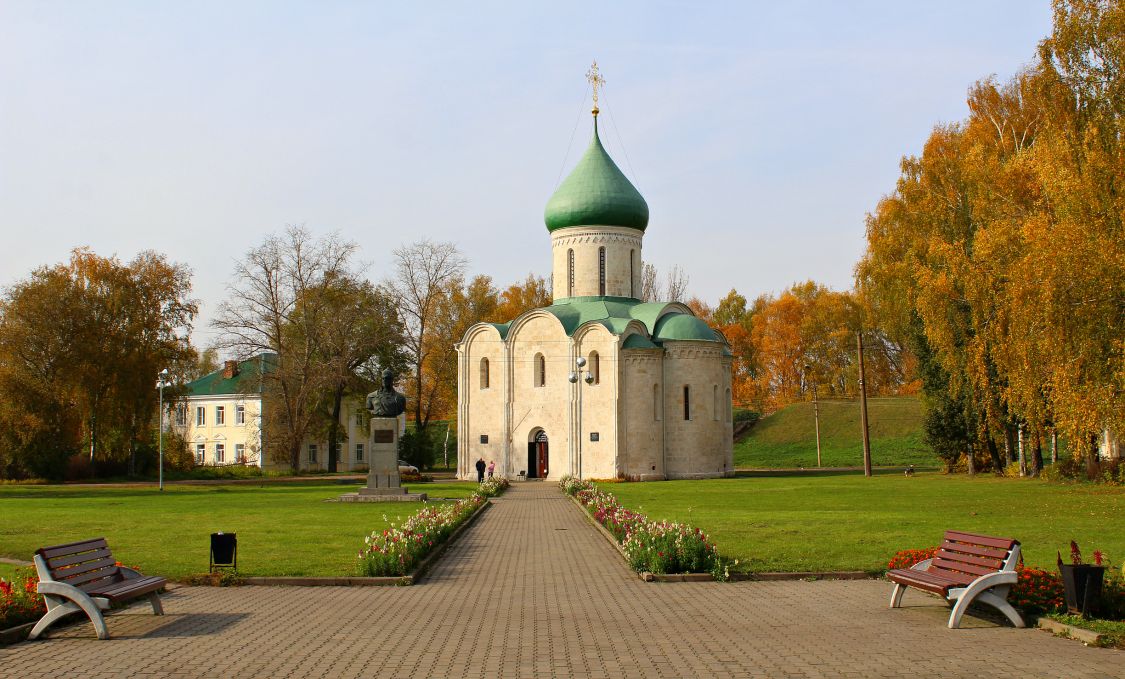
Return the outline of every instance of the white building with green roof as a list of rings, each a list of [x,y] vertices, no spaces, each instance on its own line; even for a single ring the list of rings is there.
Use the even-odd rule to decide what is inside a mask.
[[[725,339],[680,302],[646,303],[641,301],[642,244],[649,217],[648,204],[600,144],[595,105],[593,138],[587,151],[547,203],[545,220],[552,246],[554,304],[524,313],[507,324],[478,324],[469,329],[458,346],[458,473],[461,478],[475,478],[474,464],[480,459],[496,462],[498,471],[511,477],[558,478],[568,474],[586,478],[646,480],[719,477],[733,474],[732,450],[731,353]]]
[[[240,464],[271,468],[287,467],[287,462],[277,462],[262,454],[269,434],[263,426],[263,376],[273,370],[276,363],[276,354],[264,353],[244,361],[226,361],[223,368],[186,384],[184,394],[172,407],[172,427],[186,442],[198,465],[223,465]],[[346,401],[342,409],[340,430],[344,440],[339,442],[337,468],[341,471],[366,471],[368,463],[367,433],[369,416],[362,403],[357,401]],[[302,443],[301,469],[315,470],[328,469],[328,441],[312,438]]]

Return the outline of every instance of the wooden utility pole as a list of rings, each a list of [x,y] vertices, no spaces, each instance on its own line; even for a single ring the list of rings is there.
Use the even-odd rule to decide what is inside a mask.
[[[872,465],[870,448],[867,405],[866,394],[862,331],[858,331],[857,336],[859,375],[860,401],[863,450],[864,473],[866,477],[872,477]]]

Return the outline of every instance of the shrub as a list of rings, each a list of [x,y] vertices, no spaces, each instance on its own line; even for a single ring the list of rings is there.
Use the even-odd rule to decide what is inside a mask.
[[[574,496],[593,518],[610,532],[621,545],[630,568],[637,572],[649,572],[657,574],[695,572],[710,572],[718,579],[725,579],[729,574],[714,546],[700,529],[682,524],[664,521],[653,521],[643,514],[622,507],[613,495],[597,489],[590,482],[567,476],[559,480],[559,486],[566,494]]]
[[[937,547],[932,547],[923,549],[908,549],[897,552],[888,563],[887,570],[909,568],[922,561],[933,558],[937,551]]]
[[[487,498],[495,497],[499,495],[511,485],[505,477],[499,476],[495,476],[490,478],[486,478],[479,486],[478,493]]]
[[[42,598],[37,594],[36,587],[39,582],[34,568],[25,568],[18,571],[11,582],[0,579],[0,629],[5,629],[36,620],[46,613],[46,609]]]
[[[483,482],[477,492],[468,498],[444,506],[426,506],[411,516],[399,526],[392,523],[386,530],[373,532],[364,539],[364,546],[359,552],[357,570],[363,576],[403,576],[414,570],[425,557],[445,540],[479,508],[491,497],[498,495],[510,486],[504,477],[494,477]]]
[[[364,539],[365,545],[358,555],[358,570],[362,576],[403,576],[415,569],[422,559],[474,513],[487,499],[478,493],[449,505],[425,507],[411,516],[400,526],[393,524],[381,532],[376,531]]]

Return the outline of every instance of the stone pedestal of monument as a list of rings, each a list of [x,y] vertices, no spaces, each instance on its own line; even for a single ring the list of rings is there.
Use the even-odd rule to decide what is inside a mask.
[[[401,486],[397,458],[399,435],[399,420],[395,417],[371,417],[370,424],[369,446],[370,452],[367,485],[357,492],[340,496],[340,501],[363,502],[404,501],[424,501],[428,496],[424,493],[409,493],[407,489]]]

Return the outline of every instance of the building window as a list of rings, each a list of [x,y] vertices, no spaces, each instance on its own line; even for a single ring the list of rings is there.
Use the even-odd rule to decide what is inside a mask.
[[[600,361],[599,354],[595,351],[590,353],[588,361],[588,370],[592,377],[592,384],[595,385],[600,384]]]
[[[355,446],[355,461],[363,461],[364,457],[364,443],[356,443]]]
[[[364,423],[363,419],[363,410],[357,410],[355,414],[355,426],[363,428],[362,427]]]
[[[534,386],[539,387],[545,386],[546,376],[546,368],[545,357],[541,354],[536,354],[534,361],[534,368],[535,372],[534,377]]]
[[[635,250],[630,250],[630,297],[636,298],[635,289],[635,273],[636,269],[635,264]]]
[[[245,444],[238,443],[240,444],[235,444],[235,462],[241,464],[246,463],[245,452]]]
[[[215,406],[215,422],[216,426],[223,425],[225,424],[225,406]]]
[[[186,414],[187,408],[185,404],[181,403],[176,405],[175,424],[179,426],[186,426]]]
[[[196,448],[195,461],[197,465],[201,465],[204,463],[205,451],[205,444],[199,443],[201,444],[196,444]]]
[[[684,420],[689,420],[691,419],[690,415],[691,411],[690,406],[690,386],[685,385],[683,388]]]
[[[196,408],[196,426],[204,426],[206,421],[205,415],[206,411],[205,407],[200,406]]]
[[[604,296],[606,295],[606,250],[604,246],[600,246],[599,249],[599,295]]]
[[[713,421],[720,421],[719,392],[719,388],[717,385],[713,385]]]
[[[308,462],[315,464],[317,461],[317,444],[308,444]]]
[[[225,462],[225,444],[217,443],[215,446],[215,460],[216,464]]]
[[[575,268],[574,260],[575,261],[573,249],[568,249],[567,258],[567,272],[568,277],[567,288],[567,296],[571,298],[574,294]]]
[[[480,389],[488,389],[490,385],[489,364],[489,360],[486,358],[482,358],[480,362],[480,374],[479,378],[480,384]]]
[[[658,421],[662,420],[662,397],[659,384],[654,384],[653,389],[653,406],[654,420]]]
[[[245,425],[245,405],[236,405],[236,425]]]

